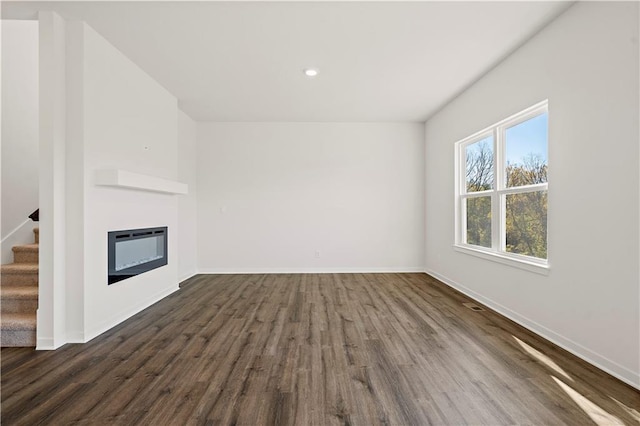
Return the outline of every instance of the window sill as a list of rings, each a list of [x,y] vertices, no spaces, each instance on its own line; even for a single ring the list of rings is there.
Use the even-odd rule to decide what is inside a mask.
[[[506,265],[517,268],[544,275],[549,275],[550,267],[548,263],[543,264],[507,256],[497,253],[474,248],[474,247],[459,245],[453,245],[454,250],[463,253],[481,258]]]

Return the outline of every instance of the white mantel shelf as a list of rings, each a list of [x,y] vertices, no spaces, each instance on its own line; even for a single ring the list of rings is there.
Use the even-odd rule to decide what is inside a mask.
[[[108,169],[106,170],[95,170],[95,184],[101,186],[106,186],[140,190],[172,194],[188,194],[188,185],[180,182],[117,169]]]

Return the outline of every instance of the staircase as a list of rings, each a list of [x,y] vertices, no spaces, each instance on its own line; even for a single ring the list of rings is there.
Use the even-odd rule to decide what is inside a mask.
[[[13,247],[14,263],[2,265],[0,271],[1,276],[0,289],[0,347],[36,347],[36,311],[38,304],[38,274],[39,228],[35,228],[34,232],[35,244],[22,245]]]

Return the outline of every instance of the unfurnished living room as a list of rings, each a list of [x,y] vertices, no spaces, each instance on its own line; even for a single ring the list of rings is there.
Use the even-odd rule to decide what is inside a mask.
[[[462,425],[640,425],[640,2],[441,1],[236,1],[1,2],[2,139],[1,152],[1,421],[3,425]]]

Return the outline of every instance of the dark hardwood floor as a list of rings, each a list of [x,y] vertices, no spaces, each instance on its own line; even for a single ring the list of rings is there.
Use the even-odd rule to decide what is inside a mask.
[[[199,275],[186,282],[181,290],[85,345],[67,345],[57,351],[39,352],[14,347],[1,350],[1,425],[65,424],[184,425],[189,424],[234,425],[440,425],[539,425],[640,424],[640,393],[491,311],[474,311],[462,305],[471,300],[424,274],[303,274],[299,275]]]

